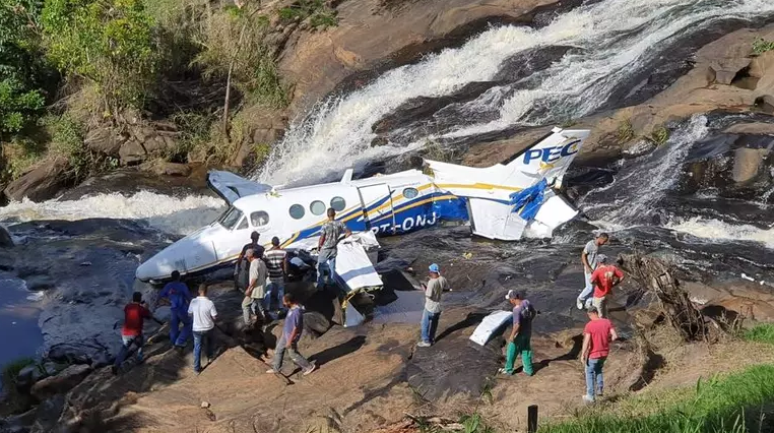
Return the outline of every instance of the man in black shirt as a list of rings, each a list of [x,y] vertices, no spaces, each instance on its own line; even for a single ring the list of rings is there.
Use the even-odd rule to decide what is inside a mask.
[[[235,286],[239,289],[244,290],[247,286],[247,271],[249,268],[249,264],[246,259],[246,254],[247,250],[253,250],[255,257],[259,259],[263,259],[264,252],[265,248],[257,242],[259,242],[260,234],[256,231],[251,232],[251,242],[244,245],[237,260],[234,272]]]

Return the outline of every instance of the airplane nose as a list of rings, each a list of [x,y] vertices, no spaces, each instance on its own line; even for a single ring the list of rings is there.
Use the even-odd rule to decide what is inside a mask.
[[[155,256],[139,266],[136,271],[136,278],[141,281],[146,282],[154,278],[159,278],[160,271],[156,263]]]

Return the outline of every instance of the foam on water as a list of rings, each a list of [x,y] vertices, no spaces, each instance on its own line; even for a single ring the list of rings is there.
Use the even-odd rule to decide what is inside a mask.
[[[192,195],[180,198],[144,191],[128,196],[117,193],[92,195],[78,200],[66,201],[53,200],[37,203],[28,200],[12,203],[5,207],[0,208],[0,223],[7,225],[22,222],[48,220],[81,220],[93,218],[127,219],[144,222],[156,229],[165,233],[179,235],[186,235],[214,221],[224,209],[224,203],[220,198]]]
[[[254,178],[271,183],[310,182],[319,180],[350,166],[357,166],[376,158],[404,152],[423,146],[425,139],[408,146],[371,146],[373,124],[408,100],[419,97],[437,97],[450,94],[470,82],[492,80],[504,60],[527,50],[555,45],[580,47],[577,54],[569,54],[546,71],[540,73],[541,83],[537,88],[517,91],[505,101],[495,98],[488,92],[469,104],[470,109],[492,104],[500,113],[499,118],[491,122],[463,127],[442,137],[467,136],[499,130],[518,124],[550,123],[558,119],[577,118],[589,113],[605,102],[615,86],[658,55],[660,47],[675,37],[697,29],[719,18],[748,18],[774,13],[774,0],[607,0],[559,15],[550,25],[537,30],[527,27],[505,26],[486,31],[459,48],[428,56],[420,63],[393,69],[365,87],[346,95],[329,99],[318,105],[308,116],[293,124],[281,143],[277,145],[262,169],[254,174]]]
[[[716,220],[697,217],[690,219],[670,222],[664,227],[672,230],[688,234],[700,238],[709,239],[715,242],[750,241],[762,243],[768,248],[774,249],[774,228],[763,229],[750,225],[734,225]]]

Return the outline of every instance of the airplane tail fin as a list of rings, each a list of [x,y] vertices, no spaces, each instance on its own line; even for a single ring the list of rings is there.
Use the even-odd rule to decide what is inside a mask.
[[[560,180],[579,152],[585,140],[590,134],[590,130],[581,130],[563,129],[556,127],[539,139],[532,145],[508,159],[502,162],[502,164],[528,175],[547,179],[550,185],[555,180]]]

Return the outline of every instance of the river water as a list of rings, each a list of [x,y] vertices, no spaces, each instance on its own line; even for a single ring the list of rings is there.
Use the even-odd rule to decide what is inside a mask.
[[[606,0],[566,11],[541,27],[498,26],[482,32],[460,47],[429,55],[419,62],[389,71],[359,90],[329,97],[293,125],[263,167],[256,167],[254,178],[276,184],[306,184],[328,178],[351,166],[359,168],[374,161],[415,151],[431,140],[450,146],[489,139],[524,126],[549,124],[641,101],[661,89],[642,84],[643,80],[666,86],[678,76],[659,72],[678,71],[684,60],[666,55],[705,38],[772,19],[774,2],[768,0]],[[613,182],[573,186],[584,217],[561,230],[553,239],[501,244],[472,238],[465,228],[426,231],[385,241],[384,258],[418,266],[431,259],[448,265],[448,274],[466,288],[449,300],[491,309],[502,303],[502,291],[518,282],[533,291],[553,330],[581,320],[570,310],[581,279],[576,256],[595,230],[611,230],[615,240],[609,252],[657,251],[675,258],[675,263],[706,281],[733,279],[744,273],[760,280],[774,281],[774,182],[770,156],[751,187],[729,181],[736,148],[751,145],[742,138],[717,142],[728,124],[761,119],[721,114],[698,116],[673,126],[669,142],[645,155],[611,162],[602,169]],[[102,189],[77,189],[63,198],[42,203],[13,203],[0,209],[0,223],[9,228],[20,245],[1,259],[14,263],[15,272],[0,273],[0,325],[15,332],[0,348],[0,362],[37,350],[69,354],[87,351],[87,358],[115,351],[118,343],[113,327],[121,318],[121,308],[135,288],[132,274],[138,263],[176,239],[214,220],[223,209],[221,200],[198,189],[158,187],[128,191],[115,182]],[[387,124],[382,120],[410,106],[422,106],[422,115]],[[588,174],[589,168],[576,167],[571,174],[579,180]],[[377,137],[386,137],[387,145],[371,146]],[[464,90],[469,93],[460,98],[443,99]],[[522,59],[534,61],[525,74]],[[55,272],[48,259],[55,256]],[[699,183],[695,173],[705,173]]]

